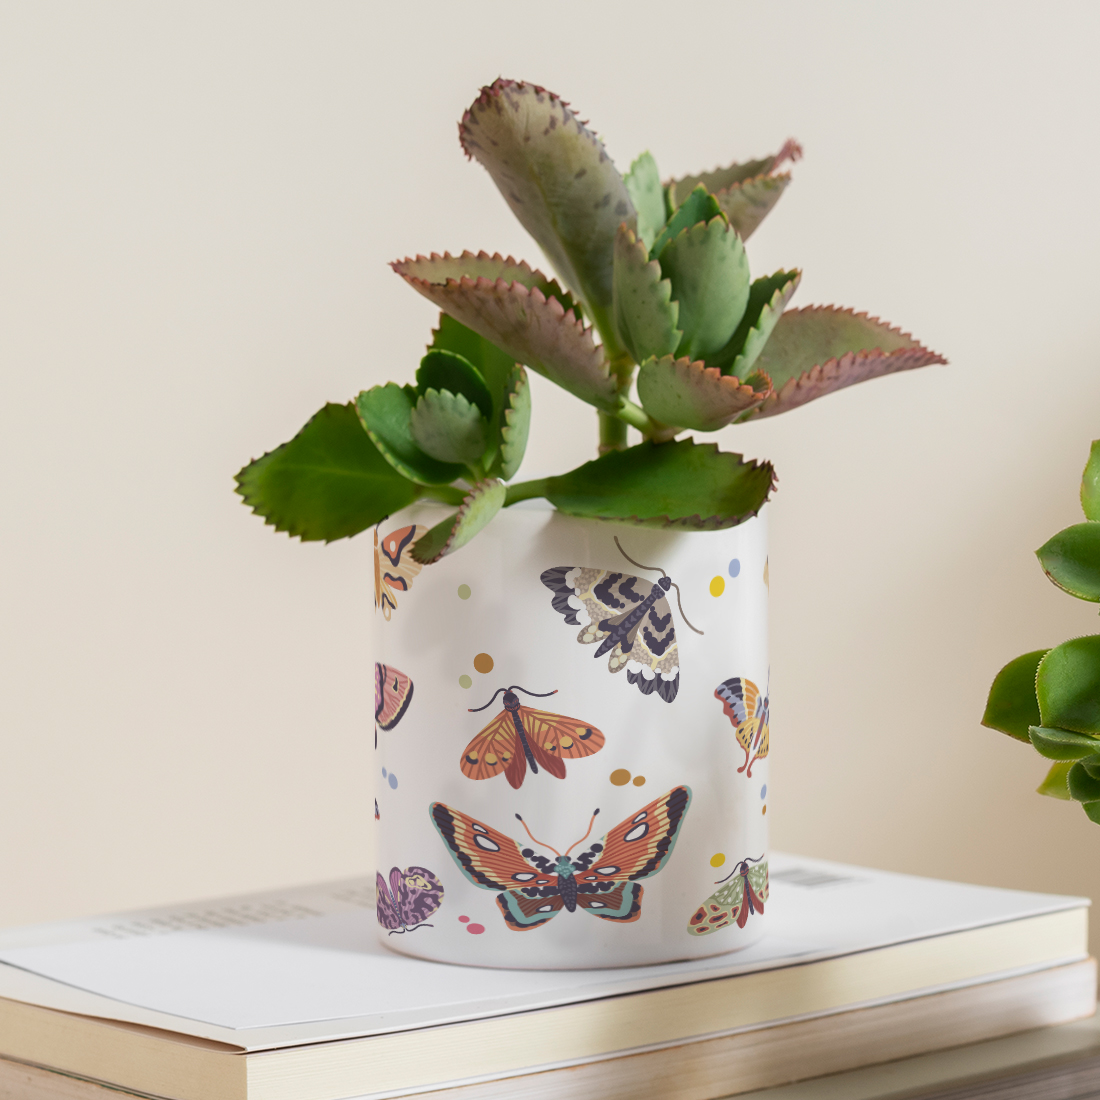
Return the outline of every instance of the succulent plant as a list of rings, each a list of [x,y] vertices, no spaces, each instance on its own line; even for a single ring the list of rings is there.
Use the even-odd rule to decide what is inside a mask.
[[[457,505],[457,512],[416,542],[412,555],[425,564],[461,547],[503,507],[539,495],[567,513],[654,526],[711,529],[733,526],[756,514],[774,488],[773,467],[676,436],[687,430],[707,433],[744,420],[775,415],[856,382],[945,360],[907,334],[866,314],[830,306],[786,310],[802,274],[795,269],[751,279],[745,243],[791,182],[780,168],[802,156],[798,143],[789,140],[773,155],[662,183],[653,156],[643,152],[622,177],[597,137],[559,97],[536,85],[500,79],[484,89],[458,124],[462,149],[486,168],[511,209],[542,249],[557,279],[510,257],[469,252],[407,258],[391,265],[406,282],[443,311],[413,384],[374,386],[347,405],[327,405],[289,442],[248,465],[237,475],[238,492],[269,524],[302,538],[331,540],[354,534],[420,497]],[[598,411],[599,457],[563,475],[509,485],[523,458],[532,411],[527,369],[538,372]],[[627,447],[628,426],[642,433],[643,442]]]
[[[1031,743],[1042,756],[1054,761],[1037,793],[1079,802],[1090,820],[1100,825],[1100,634],[1071,639],[1051,649],[1032,651],[1009,662],[998,674],[991,687],[982,723],[1018,740]],[[1080,497],[1086,521],[1061,530],[1035,552],[1050,581],[1081,601],[1100,602],[1100,440],[1093,441],[1081,484]]]

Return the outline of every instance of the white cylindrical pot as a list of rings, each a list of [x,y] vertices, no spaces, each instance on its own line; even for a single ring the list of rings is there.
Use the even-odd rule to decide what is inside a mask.
[[[438,961],[495,967],[574,968],[644,965],[734,951],[761,937],[767,896],[768,598],[766,519],[762,515],[731,529],[708,532],[658,530],[569,517],[533,502],[504,510],[468,546],[420,570],[407,553],[413,539],[448,513],[436,505],[416,505],[380,525],[376,558],[379,634],[376,674],[375,777],[380,938],[393,950]]]

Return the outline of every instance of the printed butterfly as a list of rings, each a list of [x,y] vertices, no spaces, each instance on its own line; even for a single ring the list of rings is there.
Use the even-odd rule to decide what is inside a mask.
[[[402,871],[396,867],[391,868],[388,885],[380,873],[376,873],[377,897],[377,919],[382,926],[390,930],[389,935],[415,930],[419,926],[434,927],[423,923],[441,906],[444,895],[442,884],[436,875],[425,868],[413,866]]]
[[[732,877],[732,881],[706,899],[695,912],[691,918],[687,929],[690,934],[705,935],[736,922],[743,929],[751,912],[762,914],[769,894],[768,865],[761,857],[740,861],[726,878],[717,882],[723,882]]]
[[[735,677],[721,683],[715,691],[715,696],[723,705],[723,710],[735,728],[736,737],[745,753],[745,762],[737,771],[751,778],[751,765],[769,754],[769,698],[766,693],[762,699],[758,688],[751,680]]]
[[[421,571],[422,565],[411,557],[411,545],[429,530],[424,525],[411,525],[393,531],[386,535],[379,545],[377,526],[374,533],[375,599],[376,610],[380,607],[386,620],[390,620],[392,612],[397,606],[396,591],[405,592],[411,587],[412,579]]]
[[[407,675],[391,667],[376,662],[375,691],[376,708],[375,713],[375,722],[385,731],[392,730],[400,721],[405,714],[412,700],[414,684]]]
[[[564,908],[570,912],[580,909],[606,920],[628,923],[639,920],[643,890],[639,881],[658,873],[670,857],[691,799],[690,789],[680,785],[658,798],[621,823],[574,860],[568,853],[588,838],[599,810],[593,814],[587,833],[563,854],[533,837],[520,815],[516,815],[534,842],[550,849],[557,858],[554,862],[528,848],[521,849],[514,839],[438,801],[430,806],[430,817],[467,880],[484,889],[501,891],[495,899],[509,929],[521,931],[544,925]]]
[[[633,564],[644,569],[653,568],[662,573],[660,580],[653,582],[625,573],[580,566],[559,566],[543,571],[540,580],[553,593],[552,606],[571,625],[579,625],[578,612],[584,610],[590,619],[576,637],[580,644],[600,643],[594,654],[597,658],[610,651],[608,670],[613,673],[627,669],[627,679],[645,695],[656,693],[669,704],[675,699],[679,686],[678,645],[666,593],[676,584],[658,567],[644,567],[627,556],[619,545],[619,551]]]
[[[604,746],[605,738],[601,731],[579,720],[521,705],[515,689],[540,698],[555,694],[556,690],[545,694],[533,693],[515,685],[507,689],[499,689],[484,707],[469,709],[473,712],[486,709],[500,692],[504,692],[504,708],[466,747],[460,761],[461,770],[469,778],[479,780],[491,778],[503,772],[512,788],[518,789],[523,783],[528,767],[537,775],[541,766],[547,773],[562,780],[566,775],[564,760],[592,756]]]

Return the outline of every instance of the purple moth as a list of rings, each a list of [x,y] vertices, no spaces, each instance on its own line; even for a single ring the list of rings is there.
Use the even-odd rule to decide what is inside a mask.
[[[380,873],[376,874],[377,884],[377,917],[379,924],[388,929],[390,935],[412,931],[421,926],[433,927],[423,923],[439,909],[444,897],[443,886],[435,874],[425,868],[413,866],[402,870],[397,867],[391,869],[388,883]]]

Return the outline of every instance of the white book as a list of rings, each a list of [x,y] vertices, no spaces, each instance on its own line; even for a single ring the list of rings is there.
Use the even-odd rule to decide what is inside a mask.
[[[571,971],[490,970],[433,963],[394,954],[379,945],[372,883],[359,880],[118,916],[0,932],[0,1054],[155,1095],[191,1100],[311,1100],[408,1095],[430,1089],[459,1088],[652,1052],[1002,982],[1004,990],[1038,990],[1035,975],[1057,972],[1062,1009],[1010,1026],[1025,1027],[1086,1014],[1096,1000],[1087,957],[1087,900],[969,886],[774,854],[765,939],[741,952],[654,967]],[[516,935],[501,924],[485,935]]]

